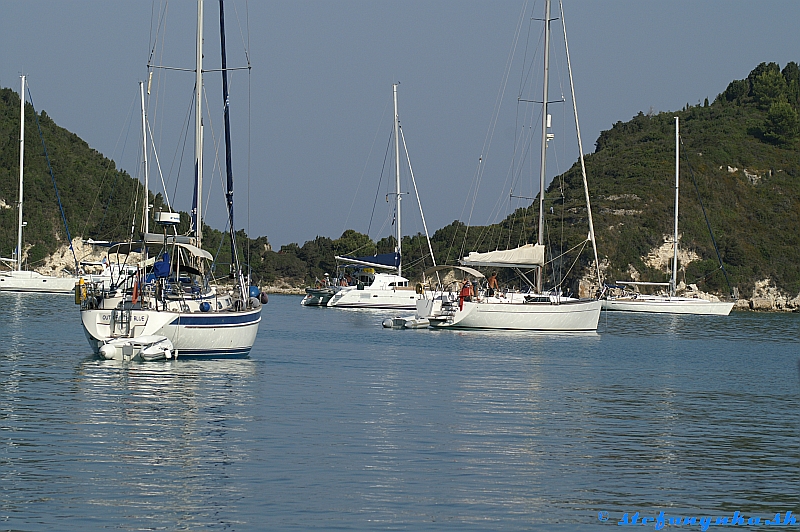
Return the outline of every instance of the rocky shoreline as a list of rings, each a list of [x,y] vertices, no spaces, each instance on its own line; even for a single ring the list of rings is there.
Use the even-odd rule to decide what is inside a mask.
[[[770,279],[764,279],[755,283],[751,298],[742,298],[738,299],[732,310],[737,311],[784,312],[800,312],[800,294],[793,297],[777,287],[773,286]],[[51,275],[62,275],[74,268],[74,260],[68,246],[64,245],[55,253],[46,259],[41,267],[35,269],[41,273]],[[305,286],[298,286],[285,279],[278,279],[270,285],[259,286],[261,290],[268,294],[295,295],[305,295]],[[72,243],[79,261],[100,261],[105,255],[105,250],[83,242],[77,237]],[[720,300],[717,296],[700,291],[695,285],[684,286],[681,282],[678,288],[686,290],[686,295],[712,300]],[[583,296],[594,292],[595,286],[586,278],[580,282],[579,293]]]

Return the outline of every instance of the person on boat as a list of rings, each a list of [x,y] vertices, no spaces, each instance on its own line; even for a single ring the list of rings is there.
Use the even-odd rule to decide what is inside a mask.
[[[492,272],[490,276],[487,281],[487,296],[491,296],[495,295],[495,292],[499,291],[499,287],[497,279],[497,272]]]
[[[459,309],[463,311],[463,302],[472,302],[472,297],[474,294],[471,283],[468,279],[465,279],[459,294]]]

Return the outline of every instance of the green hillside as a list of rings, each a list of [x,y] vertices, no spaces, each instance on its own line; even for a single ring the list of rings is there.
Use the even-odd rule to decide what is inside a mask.
[[[135,195],[143,193],[141,185],[125,173],[116,169],[114,162],[105,158],[76,135],[54,124],[44,110],[38,117],[72,237],[123,239],[130,230]],[[24,245],[28,248],[28,264],[33,268],[67,240],[58,205],[54,188],[38,132],[33,108],[26,103],[24,202],[24,218],[27,223],[24,233]],[[10,257],[16,245],[19,168],[19,129],[20,99],[16,92],[3,87],[0,91],[0,198],[8,207],[0,207],[0,256]]]
[[[703,280],[707,291],[728,293],[722,273],[712,273],[719,266],[698,198],[702,200],[732,284],[739,287],[742,295],[749,296],[755,280],[770,278],[776,286],[794,295],[800,291],[800,250],[797,233],[800,226],[800,151],[798,111],[800,104],[800,68],[791,62],[781,71],[776,63],[760,64],[746,79],[733,81],[710,105],[687,106],[680,111],[646,115],[641,113],[626,123],[618,123],[598,137],[595,153],[586,158],[600,253],[610,261],[609,279],[627,279],[628,264],[643,274],[643,280],[665,280],[664,273],[648,270],[641,258],[663,242],[663,235],[672,233],[674,194],[674,116],[680,117],[682,146],[679,230],[683,248],[695,250],[703,260],[689,264],[686,273],[687,283]],[[577,225],[583,216],[579,168],[573,167],[564,177],[567,184],[566,204],[578,213],[570,220]],[[697,192],[691,176],[695,175]]]
[[[686,105],[681,111],[646,114],[640,113],[628,122],[618,122],[598,137],[595,152],[585,158],[601,264],[607,259],[606,282],[629,280],[631,267],[641,274],[641,280],[662,282],[669,279],[665,272],[647,267],[642,259],[672,234],[674,210],[675,135],[674,116],[680,117],[682,146],[679,229],[682,249],[695,251],[701,259],[690,263],[678,279],[697,284],[704,291],[729,294],[700,205],[701,198],[732,286],[737,286],[742,296],[750,297],[755,281],[770,278],[773,285],[795,296],[800,290],[800,150],[798,110],[800,106],[800,68],[791,62],[781,71],[776,63],[758,65],[746,79],[733,81],[711,104]],[[565,174],[554,179],[545,197],[548,256],[556,256],[585,240],[588,226],[580,168],[578,162]],[[500,224],[487,228],[470,228],[470,243],[463,248],[485,251],[504,241],[513,245],[536,241],[538,207],[518,210]],[[563,285],[575,290],[578,278],[586,273],[592,259],[589,247],[585,247],[575,267],[566,274],[575,258],[574,253],[564,257],[564,264],[549,270],[551,286],[564,276]],[[459,257],[461,237],[453,238],[454,231],[464,230],[456,223],[437,232],[434,238],[437,257]]]
[[[716,99],[673,112],[639,114],[627,122],[618,122],[598,137],[595,152],[585,157],[599,250],[607,281],[630,279],[632,268],[646,281],[666,281],[666,272],[648,267],[642,259],[672,233],[674,190],[674,116],[680,117],[682,143],[680,228],[682,247],[701,257],[688,265],[679,278],[710,292],[728,294],[728,287],[719,267],[700,204],[701,198],[732,285],[746,298],[752,292],[755,281],[769,278],[775,286],[794,296],[800,291],[800,124],[800,68],[793,62],[780,69],[776,63],[761,63],[745,79],[733,81]],[[141,198],[141,185],[75,135],[55,125],[42,110],[40,120],[72,235],[98,239],[126,239]],[[250,239],[242,232],[238,237],[245,250],[243,259],[250,264],[255,282],[268,285],[280,280],[300,286],[335,270],[334,254],[366,254],[390,252],[395,244],[390,237],[377,242],[350,229],[337,239],[321,236],[302,245],[292,243],[273,252],[266,236]],[[36,130],[33,111],[28,105],[26,163],[26,240],[32,265],[66,241],[52,185]],[[484,251],[536,241],[537,201],[531,207],[519,209],[497,225],[469,228],[457,221],[435,232],[431,240],[438,263],[454,264],[467,251]],[[579,163],[553,181],[546,195],[546,231],[549,257],[557,256],[586,240],[587,225]],[[10,207],[0,209],[0,255],[9,257],[15,243],[18,164],[19,96],[10,89],[0,89],[0,199]],[[578,279],[586,275],[591,262],[590,246],[569,253],[548,267],[549,283],[576,289]],[[424,236],[404,236],[404,274],[415,280],[430,262]],[[231,253],[224,233],[206,226],[204,247],[218,258],[217,276],[226,276]],[[188,215],[182,213],[181,231],[188,230]],[[151,201],[160,206],[161,197],[151,195]]]

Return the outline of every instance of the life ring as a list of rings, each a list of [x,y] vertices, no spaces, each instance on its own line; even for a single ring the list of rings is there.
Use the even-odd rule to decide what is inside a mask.
[[[424,288],[422,284],[421,283],[417,283],[415,289],[416,293],[421,295],[422,293],[423,295]]]

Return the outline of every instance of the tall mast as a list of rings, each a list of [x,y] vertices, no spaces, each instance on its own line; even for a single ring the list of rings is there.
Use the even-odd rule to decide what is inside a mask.
[[[396,252],[398,257],[401,257],[401,241],[402,237],[401,226],[401,202],[400,179],[400,160],[399,137],[399,120],[397,98],[397,84],[393,84],[394,116],[395,157],[396,181],[396,221],[397,239]],[[401,259],[398,261],[397,272],[398,276],[402,275],[402,264]]]
[[[219,0],[220,32],[221,54],[222,91],[224,110],[224,123],[226,166],[227,186],[226,197],[228,209],[230,231],[231,251],[231,264],[239,281],[240,289],[244,291],[244,283],[241,282],[241,269],[237,252],[233,202],[234,186],[232,167],[231,138],[230,129],[227,66],[223,0]]]
[[[679,194],[679,117],[675,116],[675,141],[676,145],[675,158],[675,197],[674,220],[674,232],[673,239],[674,249],[672,271],[672,276],[670,286],[670,296],[673,297],[676,295],[677,271],[678,251],[678,216]]]
[[[195,172],[194,217],[194,230],[197,247],[201,247],[202,235],[202,184],[203,162],[203,137],[202,114],[202,87],[203,33],[203,0],[198,0],[197,9],[197,31],[196,54],[196,76],[195,99]]]
[[[144,82],[140,81],[141,111],[143,144],[142,142],[144,174],[144,182],[145,198],[143,217],[143,231],[145,235],[149,232],[149,212],[150,208],[149,201],[149,168],[147,156],[147,140],[145,107]]]
[[[550,30],[550,0],[547,0],[545,6],[545,29],[544,52],[543,95],[542,102],[543,102],[541,144],[540,181],[539,206],[539,227],[537,244],[543,245],[544,241],[544,195],[546,172],[547,127],[548,125],[548,100],[549,66]],[[543,289],[543,283],[544,271],[543,266],[540,266],[537,278],[537,290],[540,294]]]
[[[23,221],[23,184],[24,140],[24,123],[25,97],[24,93],[25,89],[25,78],[24,74],[21,78],[21,85],[20,98],[21,102],[20,121],[20,141],[19,177],[19,188],[18,211],[18,232],[16,262],[16,270],[19,271],[22,269],[22,243]]]

